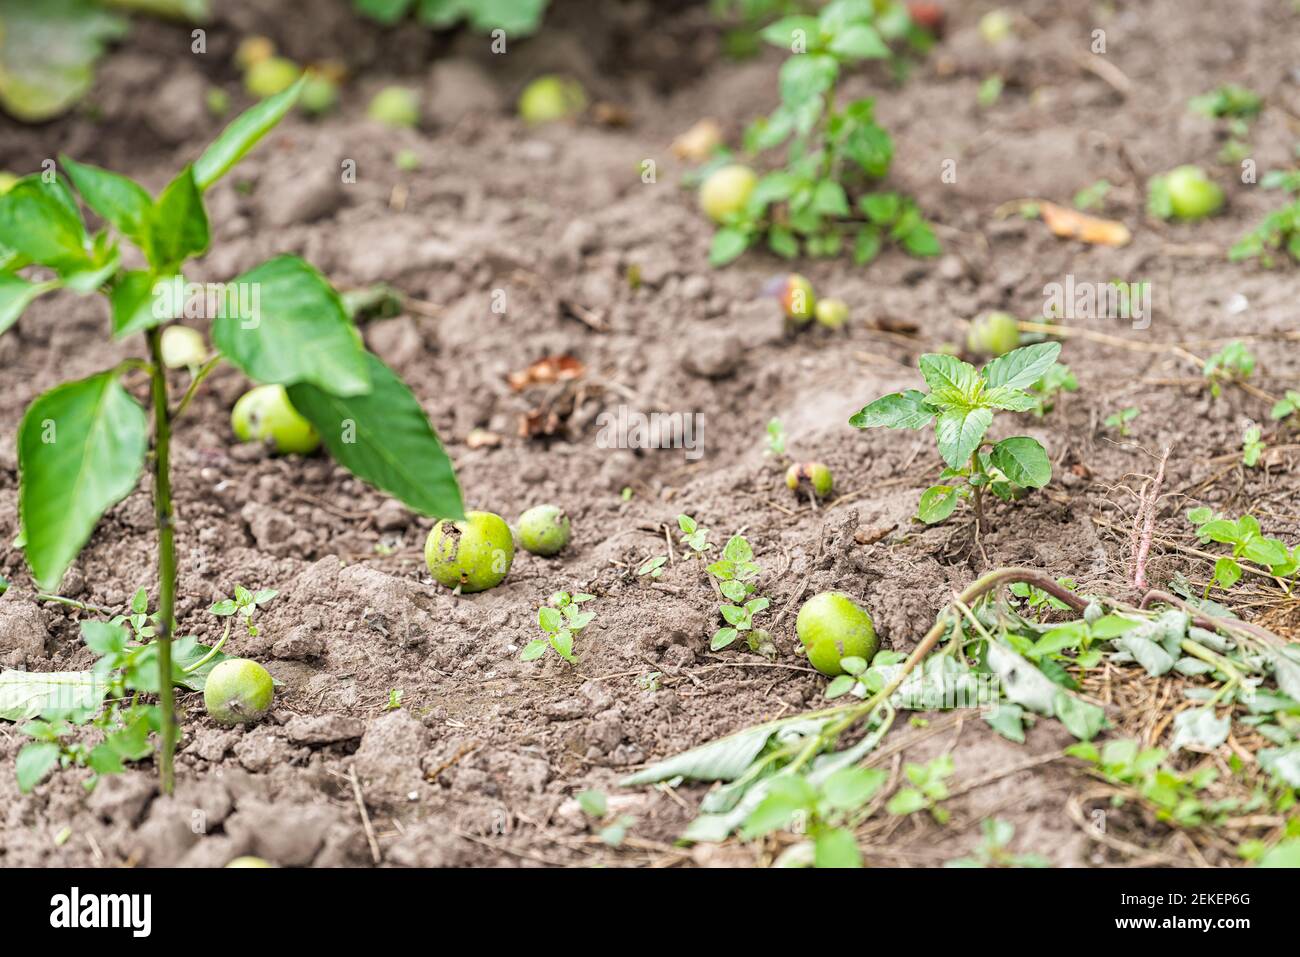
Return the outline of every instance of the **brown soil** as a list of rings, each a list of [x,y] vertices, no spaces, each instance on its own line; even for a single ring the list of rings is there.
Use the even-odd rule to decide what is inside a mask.
[[[1261,363],[1254,384],[1277,395],[1300,379],[1295,272],[1229,264],[1221,252],[1275,202],[1222,167],[1228,211],[1199,227],[1153,224],[1143,216],[1145,176],[1187,161],[1214,165],[1215,124],[1186,114],[1186,99],[1228,80],[1264,92],[1270,104],[1250,134],[1260,171],[1288,166],[1300,125],[1293,52],[1299,14],[1267,0],[1127,5],[1103,18],[1087,6],[1028,1],[1020,11],[1036,27],[1003,53],[988,49],[974,28],[985,5],[952,5],[946,41],[899,88],[865,74],[847,92],[872,92],[897,145],[893,181],[937,222],[945,255],[922,262],[892,250],[865,270],[843,260],[800,263],[817,289],[853,304],[848,331],[787,338],[763,283],[785,266],[763,253],[716,272],[705,261],[710,236],[667,145],[701,116],[718,116],[732,134],[774,102],[779,55],[736,64],[717,55],[718,34],[702,10],[651,14],[650,4],[618,5],[602,21],[562,3],[542,34],[494,58],[481,38],[359,28],[339,3],[312,0],[288,28],[265,2],[224,3],[204,57],[188,54],[188,31],[144,22],[105,65],[81,114],[37,129],[4,122],[0,166],[24,172],[60,152],[127,172],[155,190],[212,135],[201,92],[209,82],[237,90],[229,53],[245,31],[270,32],[299,58],[343,57],[359,69],[339,113],[317,123],[293,116],[209,196],[215,248],[189,278],[222,281],[279,251],[302,253],[343,289],[384,280],[431,307],[365,325],[366,342],[412,384],[455,459],[468,504],[514,518],[529,505],[555,501],[573,516],[574,544],[554,560],[520,554],[505,585],[459,598],[430,583],[421,556],[428,525],[321,458],[278,458],[232,441],[227,413],[247,383],[231,368],[214,375],[175,440],[182,631],[213,641],[219,624],[205,609],[237,585],[279,589],[257,637],[231,640],[283,682],[272,718],[248,730],[222,730],[204,716],[200,695],[184,695],[177,794],[159,798],[150,761],[85,793],[83,771],[62,772],[21,796],[12,769],[23,736],[0,726],[0,865],[220,864],[248,852],[288,865],[371,865],[362,805],[384,865],[749,864],[764,860],[760,847],[673,847],[703,788],[618,790],[627,770],[760,720],[815,705],[825,684],[794,651],[797,599],[831,587],[862,596],[890,648],[911,648],[947,599],[984,567],[965,518],[929,529],[911,522],[917,496],[940,469],[928,433],[853,431],[847,417],[876,395],[917,384],[915,357],[963,337],[962,322],[992,307],[1037,317],[1046,282],[1151,280],[1156,316],[1146,332],[1110,320],[1088,324],[1137,350],[1071,337],[1062,354],[1082,385],[1048,416],[1008,424],[1045,442],[1057,466],[1052,486],[1016,505],[994,507],[983,544],[991,565],[1032,564],[1091,588],[1126,596],[1133,489],[1163,447],[1172,446],[1161,534],[1192,543],[1180,513],[1192,502],[1255,512],[1276,536],[1300,538],[1294,445],[1271,452],[1259,470],[1236,465],[1245,424],[1267,421],[1268,402],[1233,388],[1213,401],[1186,358],[1150,346],[1175,342],[1203,358],[1231,337],[1249,337]],[[1124,861],[1089,838],[1065,809],[1088,781],[1059,754],[1069,735],[1041,721],[1021,747],[999,737],[974,715],[935,715],[892,732],[889,763],[955,756],[953,823],[908,820],[865,850],[870,863],[934,865],[969,852],[992,813],[1016,823],[1014,849],[1075,866]],[[138,340],[104,346],[103,303],[64,294],[39,302],[0,343],[0,543],[16,535],[17,478],[12,436],[24,408],[41,391],[139,352]],[[716,599],[699,562],[685,560],[674,530],[678,512],[693,514],[719,541],[743,529],[765,570],[760,589],[773,600],[775,662],[738,650],[709,653]],[[117,609],[154,580],[152,515],[146,486],[111,511],[62,587],[67,597]],[[0,571],[16,584],[0,602],[0,664],[36,671],[88,667],[74,612],[48,604],[35,613],[21,551],[2,545]],[[1028,196],[1062,201],[1102,177],[1114,184],[1106,211],[1135,227],[1126,249],[1091,248],[1051,238],[1041,222],[994,216],[999,205]],[[509,109],[523,81],[553,67],[578,74],[596,97],[628,109],[631,125],[524,128]],[[619,406],[703,416],[705,455],[598,448],[596,416]],[[518,661],[544,599],[558,588],[594,593],[597,620],[578,640],[579,663]],[[504,376],[547,354],[574,354],[588,369],[570,413],[550,439],[519,438],[519,417],[545,401],[566,413],[575,393],[550,386],[512,393]],[[839,496],[819,509],[790,496],[761,442],[770,418],[784,422],[795,457],[829,464]],[[370,93],[393,80],[422,88],[429,118],[419,131],[392,133],[363,118]],[[572,797],[594,787],[635,821],[621,849],[603,845]],[[1107,30],[1110,62],[1132,83],[1126,96],[1075,62],[1095,27]],[[1183,554],[1157,549],[1151,579],[1205,572]],[[665,528],[673,531],[675,560],[657,582],[635,575],[640,562],[665,551]],[[976,87],[995,70],[1007,79],[1000,102],[978,109]],[[1126,405],[1142,409],[1127,439],[1101,423]],[[404,148],[420,156],[421,170],[399,173],[392,160]],[[500,447],[468,447],[473,429],[499,433]],[[915,336],[872,329],[884,321],[915,324]],[[356,160],[357,183],[340,185],[340,163]],[[956,160],[957,183],[939,179],[946,159]],[[657,182],[641,181],[644,159],[657,163]],[[598,315],[600,332],[572,314]]]

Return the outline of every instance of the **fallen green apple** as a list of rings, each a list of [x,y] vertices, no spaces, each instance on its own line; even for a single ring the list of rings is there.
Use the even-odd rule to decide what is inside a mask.
[[[205,339],[199,331],[189,327],[178,325],[169,325],[161,333],[161,352],[163,363],[167,368],[194,368],[202,365],[207,360],[209,352]]]
[[[564,119],[579,114],[586,108],[588,100],[583,87],[574,79],[553,74],[549,74],[535,79],[522,92],[518,101],[518,111],[521,118],[532,126]]]
[[[204,689],[204,702],[208,714],[219,723],[230,725],[255,722],[267,712],[274,695],[274,684],[271,675],[258,663],[248,659],[233,658],[220,661],[208,675]]]
[[[536,555],[547,557],[556,555],[566,547],[570,539],[571,531],[570,519],[562,509],[553,505],[539,505],[526,510],[520,517],[517,524],[519,542],[524,549]]]
[[[306,112],[315,115],[325,114],[337,104],[339,97],[339,85],[332,79],[317,72],[310,72],[300,94],[299,103]]]
[[[814,495],[820,499],[829,495],[833,488],[833,476],[828,467],[821,463],[811,462],[791,464],[786,474],[786,484],[792,491],[799,492],[810,488]]]
[[[478,592],[494,587],[506,578],[514,558],[514,542],[508,525],[498,514],[482,511],[472,511],[460,522],[439,521],[430,532],[425,545],[425,561],[434,580],[448,588],[459,588],[464,593]]]
[[[301,72],[300,68],[292,61],[282,57],[271,56],[250,64],[244,77],[245,87],[250,94],[259,98],[265,98],[283,92],[295,83]]]
[[[1188,221],[1197,220],[1213,215],[1223,206],[1224,194],[1221,188],[1207,176],[1203,169],[1194,165],[1183,165],[1152,179],[1150,185],[1150,209],[1161,218],[1175,218]]]
[[[722,223],[744,210],[758,181],[757,175],[748,167],[737,163],[719,168],[706,178],[700,187],[698,197],[700,208],[713,222]]]
[[[817,304],[811,282],[800,274],[789,274],[777,294],[785,315],[796,323],[805,323],[812,319]]]
[[[967,350],[973,354],[996,357],[1016,349],[1019,345],[1020,335],[1016,319],[1006,312],[992,312],[977,318],[971,323],[967,333]]]
[[[391,127],[413,127],[418,124],[420,117],[420,103],[418,95],[414,90],[397,86],[390,86],[379,91],[370,102],[367,113],[370,118]]]
[[[243,395],[236,403],[232,412],[232,426],[236,436],[242,442],[272,442],[280,454],[310,454],[320,445],[320,437],[310,422],[293,408],[283,385],[259,385]]]
[[[817,300],[814,311],[816,321],[827,328],[838,329],[844,325],[848,317],[848,305],[842,300],[830,298]]]
[[[839,663],[844,657],[858,657],[870,662],[879,647],[870,614],[848,594],[836,591],[819,593],[804,603],[797,616],[796,630],[811,665],[823,674],[833,677],[844,672]]]

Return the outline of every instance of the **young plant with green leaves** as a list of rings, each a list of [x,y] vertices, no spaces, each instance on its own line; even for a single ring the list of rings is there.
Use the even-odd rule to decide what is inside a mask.
[[[386,26],[395,25],[412,13],[420,24],[431,29],[446,29],[464,22],[477,32],[486,33],[499,29],[511,37],[521,37],[536,33],[550,0],[353,0],[353,7],[364,16]]]
[[[148,465],[158,539],[157,654],[161,673],[173,678],[159,683],[159,770],[163,791],[171,791],[176,733],[172,684],[180,679],[170,642],[176,626],[176,527],[170,469],[173,429],[205,378],[223,357],[257,383],[283,385],[297,411],[311,422],[338,463],[427,517],[461,519],[464,509],[453,469],[418,400],[393,372],[365,348],[339,296],[322,275],[297,256],[280,255],[225,283],[203,289],[214,310],[212,338],[218,352],[193,375],[183,395],[172,394],[162,355],[162,329],[186,309],[184,264],[210,250],[211,232],[203,195],[291,110],[303,87],[302,79],[284,93],[268,98],[235,119],[193,163],[187,166],[155,197],[127,177],[63,157],[60,175],[50,171],[24,177],[0,199],[0,330],[12,324],[34,299],[58,289],[105,296],[114,340],[144,334],[148,354],[40,394],[29,406],[18,428],[20,542],[39,589],[55,590],[103,515],[133,491]],[[144,267],[125,269],[118,241],[127,241],[138,248]],[[89,233],[77,197],[108,226]],[[131,392],[146,386],[153,419]]]
[[[1103,423],[1105,427],[1117,430],[1121,437],[1128,437],[1132,435],[1131,423],[1141,414],[1137,407],[1126,407],[1107,416]]]
[[[1247,427],[1243,435],[1242,454],[1243,465],[1248,468],[1253,468],[1257,467],[1261,456],[1266,447],[1266,443],[1262,440],[1262,430],[1257,424]]]
[[[520,655],[522,661],[533,661],[544,655],[548,648],[553,650],[564,660],[576,666],[577,658],[573,651],[574,638],[595,619],[595,613],[581,608],[582,604],[594,600],[595,596],[582,593],[572,594],[562,591],[551,596],[547,603],[538,609],[538,624],[545,637],[531,640]]]
[[[908,783],[893,794],[886,805],[886,812],[900,816],[907,816],[926,809],[936,822],[942,825],[947,823],[951,816],[949,811],[939,803],[950,797],[946,779],[954,772],[954,763],[950,754],[946,753],[923,765],[909,762],[904,767],[904,773]]]
[[[762,800],[749,815],[740,832],[744,840],[755,840],[782,830],[806,836],[807,840],[788,849],[777,862],[779,866],[814,866],[820,868],[859,868],[864,863],[852,829],[867,816],[868,806],[889,777],[884,770],[873,768],[845,767],[819,781],[795,774],[774,781]]]
[[[1249,134],[1250,124],[1261,112],[1263,105],[1262,97],[1250,89],[1234,84],[1225,84],[1206,93],[1192,98],[1189,102],[1189,111],[1212,119],[1224,121],[1227,129],[1228,137],[1218,156],[1220,162],[1231,164],[1239,163],[1250,155],[1250,147],[1245,141]]]
[[[1237,339],[1229,342],[1205,361],[1203,368],[1203,376],[1210,386],[1212,396],[1217,399],[1221,396],[1224,385],[1246,382],[1253,374],[1256,364],[1256,359],[1254,355],[1244,343]]]
[[[1282,399],[1278,400],[1270,410],[1270,418],[1276,421],[1288,420],[1300,413],[1300,391],[1287,389]]]
[[[163,710],[154,700],[161,693],[161,618],[158,612],[150,612],[147,591],[141,587],[133,597],[128,614],[116,615],[109,621],[82,620],[80,627],[82,639],[98,659],[89,671],[50,673],[5,672],[0,678],[0,719],[18,721],[32,718],[18,728],[33,740],[21,748],[15,764],[20,791],[28,792],[54,767],[86,767],[94,773],[84,783],[91,789],[103,775],[123,772],[125,763],[142,760],[154,751],[148,737],[162,730]],[[169,642],[173,684],[188,691],[202,691],[213,668],[229,657],[219,650],[229,632],[229,623],[221,642],[211,648],[189,635]],[[90,747],[78,730],[82,725],[98,730],[101,741]],[[271,600],[275,592],[260,592],[262,605]],[[245,617],[253,631],[251,608]]]
[[[869,61],[888,61],[893,57],[890,42],[924,44],[927,35],[912,22],[903,3],[832,0],[815,15],[786,16],[762,30],[763,40],[791,52],[779,74],[780,105],[771,114],[754,122],[745,134],[745,150],[755,155],[786,146],[785,167],[760,177],[740,206],[724,216],[711,246],[710,262],[723,266],[760,242],[785,259],[801,255],[831,257],[849,248],[856,263],[864,264],[875,257],[887,239],[896,242],[915,256],[935,256],[941,248],[913,200],[893,192],[874,192],[875,184],[887,175],[894,155],[891,136],[875,121],[873,100],[866,98],[839,105],[836,88],[851,67]],[[721,156],[717,162],[719,168],[729,160]]]
[[[677,519],[682,541],[690,550],[692,554],[702,556],[714,546],[708,540],[711,529],[700,525],[692,516],[680,514]]]
[[[1267,570],[1268,574],[1284,583],[1295,578],[1300,568],[1300,546],[1291,549],[1281,540],[1263,535],[1259,522],[1253,515],[1244,514],[1235,521],[1219,515],[1206,506],[1189,510],[1186,514],[1188,521],[1195,526],[1197,535],[1202,544],[1213,542],[1228,545],[1232,548],[1231,556],[1222,556],[1216,559],[1212,577],[1205,590],[1206,598],[1214,584],[1226,590],[1237,583],[1244,574],[1242,560],[1254,565],[1256,571]]]
[[[755,628],[753,617],[770,607],[770,599],[755,595],[756,587],[754,583],[761,574],[761,568],[753,559],[752,547],[743,536],[737,535],[731,538],[724,547],[721,558],[706,568],[717,582],[720,591],[727,601],[719,604],[719,611],[726,623],[711,637],[710,648],[714,651],[724,649],[743,636],[752,650],[758,652],[771,643],[766,631]]]
[[[1030,411],[1039,419],[1053,410],[1061,394],[1077,392],[1079,388],[1078,380],[1066,364],[1054,362],[1039,380],[1026,390],[1035,399],[1035,405]]]
[[[1014,854],[1007,849],[1016,831],[1012,823],[1000,818],[986,818],[981,823],[982,840],[971,856],[950,860],[944,866],[950,868],[1046,868],[1051,866],[1050,861],[1038,854]]]
[[[1296,262],[1300,262],[1300,170],[1287,171],[1271,171],[1262,178],[1261,185],[1267,189],[1277,189],[1291,196],[1281,207],[1268,214],[1256,228],[1245,235],[1229,249],[1229,259],[1235,261],[1256,258],[1267,268],[1276,264],[1276,254],[1283,250]]]
[[[983,523],[983,496],[986,491],[1007,502],[1028,490],[1045,486],[1051,478],[1051,464],[1043,445],[1029,436],[1016,436],[990,444],[985,439],[997,411],[1028,411],[1036,408],[1037,399],[1027,391],[1055,364],[1061,346],[1053,342],[1021,347],[996,358],[979,370],[954,356],[928,353],[919,359],[920,372],[930,391],[908,390],[875,400],[849,419],[854,428],[891,428],[920,429],[933,423],[937,447],[947,466],[939,476],[940,482],[922,493],[917,517],[928,524],[947,520],[960,500],[970,499],[974,506],[977,532]]]

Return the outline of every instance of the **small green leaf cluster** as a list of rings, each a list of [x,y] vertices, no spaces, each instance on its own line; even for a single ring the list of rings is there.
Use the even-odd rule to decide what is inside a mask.
[[[1177,826],[1192,827],[1220,823],[1241,804],[1235,799],[1208,801],[1202,793],[1218,780],[1220,772],[1213,764],[1207,762],[1191,772],[1179,773],[1167,764],[1168,751],[1160,748],[1141,748],[1134,739],[1117,739],[1106,742],[1101,748],[1091,742],[1078,742],[1066,748],[1065,753],[1091,764],[1105,781],[1132,789],[1142,801],[1152,807],[1158,819]]]
[[[1206,589],[1206,596],[1214,584],[1226,590],[1236,584],[1244,574],[1240,559],[1268,568],[1270,574],[1280,579],[1294,579],[1300,569],[1300,546],[1290,550],[1281,540],[1263,535],[1258,520],[1250,514],[1243,515],[1235,521],[1216,514],[1209,507],[1197,507],[1186,512],[1187,520],[1196,527],[1196,532],[1201,543],[1215,542],[1232,546],[1232,555],[1219,557],[1215,562],[1213,576]]]
[[[1012,823],[1000,818],[986,818],[981,822],[982,840],[971,856],[949,860],[944,866],[950,868],[1046,868],[1051,866],[1050,861],[1040,855],[1034,854],[1019,855],[1009,852],[1008,847],[1016,831]]]
[[[1290,418],[1300,411],[1300,391],[1287,389],[1282,399],[1278,400],[1270,410],[1270,418],[1276,421]]]
[[[1220,397],[1223,385],[1244,382],[1253,374],[1256,364],[1255,356],[1244,343],[1238,340],[1232,340],[1207,359],[1203,368],[1203,374],[1211,389],[1211,393],[1214,398]]]
[[[864,658],[856,656],[846,656],[841,658],[839,664],[844,673],[837,676],[825,687],[824,696],[830,701],[850,693],[860,698],[865,698],[882,690],[888,682],[887,674],[882,669],[900,664],[905,658],[904,654],[886,649],[878,651],[869,664]]]
[[[1206,93],[1192,98],[1189,102],[1190,111],[1207,117],[1226,121],[1228,138],[1218,155],[1219,162],[1231,164],[1239,163],[1250,155],[1250,146],[1244,141],[1249,134],[1250,124],[1261,112],[1263,105],[1262,97],[1250,89],[1234,84],[1225,84]]]
[[[753,840],[781,830],[807,835],[811,841],[811,865],[823,868],[856,868],[862,866],[862,858],[852,828],[865,817],[864,809],[885,784],[888,774],[880,769],[851,766],[837,770],[816,783],[808,777],[795,773],[779,774],[770,780],[764,797],[744,821],[740,835],[746,840]]]
[[[1231,247],[1228,254],[1231,261],[1239,261],[1257,257],[1265,267],[1272,267],[1276,261],[1273,255],[1279,250],[1285,250],[1295,262],[1300,262],[1300,170],[1287,171],[1272,171],[1264,176],[1260,184],[1266,188],[1277,189],[1292,194],[1292,198],[1279,208],[1268,214],[1256,228],[1246,234]]]
[[[785,457],[787,438],[785,428],[779,419],[773,417],[766,426],[766,446],[763,454],[780,460]]]
[[[924,43],[925,33],[915,26],[901,2],[872,3],[859,0],[832,0],[816,15],[791,15],[769,25],[760,35],[767,42],[792,52],[778,75],[781,103],[771,114],[754,122],[745,134],[745,149],[756,155],[788,144],[785,167],[761,177],[744,207],[724,221],[713,239],[709,260],[715,267],[728,263],[762,240],[781,257],[811,256],[832,257],[848,247],[859,265],[874,259],[886,239],[897,242],[915,256],[935,256],[940,250],[937,240],[913,201],[896,193],[866,194],[871,184],[887,175],[893,156],[893,140],[874,118],[874,102],[865,97],[838,108],[835,91],[847,68],[862,62],[892,58],[890,42]]]
[[[925,764],[907,762],[904,767],[904,773],[909,785],[897,790],[886,804],[887,813],[901,816],[906,816],[927,809],[935,821],[942,825],[950,821],[951,813],[939,803],[950,797],[946,779],[954,772],[954,763],[950,754],[945,753]]]
[[[711,530],[701,525],[690,515],[680,514],[677,519],[682,534],[681,540],[695,555],[702,555],[714,546],[707,540]]]
[[[622,845],[628,831],[636,819],[629,815],[618,815],[611,819],[607,797],[603,791],[591,789],[576,794],[575,798],[581,810],[598,825],[602,825],[597,833],[598,838],[607,845],[616,848]]]
[[[1068,366],[1059,362],[1054,362],[1039,380],[1026,390],[1035,399],[1035,406],[1029,410],[1040,419],[1052,411],[1061,394],[1077,392],[1080,387],[1077,379]]]
[[[1106,417],[1103,424],[1108,428],[1113,428],[1118,430],[1121,437],[1129,437],[1132,433],[1130,423],[1140,415],[1140,410],[1136,407],[1126,407]]]
[[[1256,467],[1267,444],[1262,440],[1262,430],[1257,424],[1247,427],[1243,435],[1242,460],[1244,466],[1250,468]]]
[[[420,24],[431,29],[443,30],[464,22],[477,32],[486,33],[500,29],[512,38],[532,35],[539,27],[549,0],[353,0],[353,7],[364,16],[386,26],[395,25],[412,12]]]
[[[551,596],[547,603],[538,609],[538,624],[545,637],[531,640],[521,654],[521,661],[532,661],[538,659],[550,648],[566,661],[576,665],[577,658],[573,651],[574,638],[595,619],[595,613],[581,609],[581,604],[594,600],[595,596],[582,593],[572,594],[562,591]]]
[[[1016,349],[990,361],[981,371],[951,355],[925,354],[919,360],[920,371],[931,391],[910,390],[878,398],[852,417],[849,424],[857,428],[923,428],[933,423],[938,450],[948,466],[940,475],[940,483],[922,493],[917,517],[927,523],[941,522],[951,515],[960,499],[974,496],[977,505],[984,489],[1004,500],[1011,500],[1027,489],[1043,487],[1051,478],[1051,464],[1041,443],[1025,435],[1004,439],[985,451],[985,435],[998,411],[1030,411],[1038,402],[1026,389],[1039,381],[1054,363],[1060,350],[1060,343],[1041,343]]]
[[[724,546],[721,558],[707,567],[707,571],[717,580],[721,592],[727,601],[717,606],[726,623],[711,639],[710,648],[714,651],[724,649],[743,636],[750,640],[752,650],[757,650],[764,636],[754,629],[753,616],[770,607],[770,599],[761,596],[753,597],[756,590],[755,582],[761,573],[761,568],[753,559],[752,547],[742,535],[735,535]]]
[[[236,585],[234,597],[216,602],[209,609],[212,614],[219,617],[238,617],[246,626],[248,634],[254,637],[259,634],[258,628],[253,624],[253,618],[259,607],[265,605],[278,596],[278,591],[271,589],[263,589],[253,592],[241,585]]]

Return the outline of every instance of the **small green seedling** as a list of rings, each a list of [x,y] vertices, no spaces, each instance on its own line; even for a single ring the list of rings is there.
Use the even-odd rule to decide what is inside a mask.
[[[668,561],[668,556],[664,555],[658,555],[647,560],[638,567],[637,575],[643,577],[647,576],[653,579],[657,579],[661,577],[663,572],[663,568]]]
[[[1262,98],[1250,89],[1233,84],[1226,84],[1207,93],[1193,98],[1189,102],[1189,111],[1214,119],[1226,120],[1228,139],[1219,154],[1219,161],[1226,163],[1238,163],[1250,155],[1250,148],[1244,141],[1249,133],[1250,122],[1258,116],[1263,106]]]
[[[1177,826],[1192,827],[1220,823],[1227,817],[1226,808],[1217,808],[1205,793],[1219,777],[1220,771],[1209,761],[1188,772],[1176,771],[1167,761],[1168,753],[1162,748],[1140,749],[1138,741],[1130,739],[1115,739],[1106,742],[1100,749],[1092,742],[1080,741],[1066,748],[1065,753],[1089,763],[1104,780],[1135,792],[1142,801],[1153,808],[1158,819]]]
[[[1231,545],[1232,555],[1216,559],[1212,580],[1206,586],[1204,597],[1208,597],[1210,589],[1215,585],[1227,590],[1237,583],[1244,573],[1239,560],[1243,559],[1268,569],[1270,574],[1280,579],[1293,579],[1300,570],[1300,546],[1290,550],[1281,540],[1263,535],[1258,520],[1248,513],[1234,521],[1218,515],[1205,506],[1189,510],[1186,514],[1188,521],[1196,527],[1197,536],[1203,544],[1213,542]]]
[[[1262,438],[1262,432],[1260,426],[1252,425],[1245,430],[1243,437],[1243,449],[1242,460],[1244,467],[1253,468],[1257,466],[1266,445]]]
[[[413,393],[376,357],[366,351],[335,290],[321,274],[297,256],[281,255],[205,292],[215,352],[192,377],[186,392],[173,403],[162,347],[163,328],[187,312],[193,299],[183,276],[187,262],[210,252],[212,232],[203,194],[235,166],[295,105],[305,81],[301,80],[240,115],[156,196],[122,175],[61,157],[57,169],[25,176],[0,198],[0,333],[14,323],[33,300],[57,289],[105,296],[113,340],[144,334],[149,357],[124,359],[108,369],[55,387],[32,400],[17,430],[18,508],[24,552],[38,588],[54,591],[106,512],[129,495],[149,466],[157,529],[158,605],[154,650],[157,671],[172,680],[155,681],[140,693],[157,696],[158,768],[163,792],[172,791],[176,720],[173,665],[182,647],[174,648],[177,566],[170,452],[173,429],[206,375],[225,357],[253,381],[285,388],[294,408],[311,423],[340,465],[428,516],[460,518],[464,508],[451,464]],[[127,388],[144,382],[149,386],[151,416]],[[97,213],[105,228],[90,233],[80,203]],[[139,250],[130,269],[119,245],[123,239]],[[117,658],[127,653],[105,638],[100,644]]]
[[[1099,209],[1104,206],[1106,198],[1112,188],[1112,184],[1107,179],[1101,179],[1078,191],[1073,198],[1073,205],[1078,209],[1084,211]]]
[[[977,103],[982,109],[987,109],[995,105],[1001,98],[1004,88],[1004,79],[998,74],[990,74],[982,80],[977,91]]]
[[[846,767],[836,771],[817,783],[801,774],[779,774],[772,779],[762,800],[747,817],[741,830],[741,838],[752,840],[783,830],[808,837],[810,844],[796,845],[804,853],[792,855],[780,863],[791,867],[792,860],[803,866],[810,864],[819,868],[857,868],[862,866],[862,857],[854,835],[854,826],[866,818],[869,804],[888,780],[887,772],[877,768]]]
[[[594,600],[595,596],[581,593],[573,594],[561,591],[551,596],[547,604],[538,609],[538,625],[546,637],[530,641],[521,654],[521,661],[533,661],[543,656],[549,646],[564,660],[576,665],[578,659],[573,652],[574,637],[592,622],[595,617],[594,612],[586,611],[580,607],[583,603]]]
[[[745,134],[745,149],[755,155],[788,145],[785,167],[758,178],[742,207],[729,203],[710,248],[710,262],[718,267],[732,261],[753,246],[761,243],[788,260],[801,254],[830,258],[848,248],[859,265],[874,259],[887,239],[896,242],[915,256],[934,256],[940,251],[939,243],[913,201],[898,194],[871,192],[873,185],[887,174],[893,157],[893,143],[887,132],[875,122],[873,100],[861,99],[839,106],[836,87],[849,67],[865,61],[891,59],[891,41],[923,47],[929,37],[910,20],[904,3],[839,2],[827,3],[816,16],[799,14],[784,17],[762,30],[762,39],[791,53],[779,72],[780,103],[774,112],[752,124]],[[714,166],[735,165],[729,158],[720,157]]]
[[[389,711],[397,710],[401,708],[403,703],[404,693],[402,689],[395,688],[390,690],[384,710]]]
[[[1121,437],[1129,437],[1132,433],[1130,423],[1141,414],[1137,407],[1127,407],[1106,417],[1103,424],[1108,428],[1117,429]]]
[[[695,554],[701,556],[714,546],[707,539],[711,530],[698,524],[694,518],[685,514],[679,514],[677,521],[682,534],[680,540]]]
[[[1259,226],[1241,238],[1229,251],[1229,260],[1236,261],[1257,257],[1265,267],[1272,267],[1275,263],[1274,254],[1280,250],[1286,252],[1296,262],[1300,262],[1300,170],[1287,171],[1271,171],[1262,178],[1261,185],[1267,189],[1278,189],[1292,196],[1280,208],[1268,214]]]
[[[787,436],[784,427],[779,419],[773,418],[768,423],[766,429],[766,447],[763,454],[781,460],[786,454]]]
[[[1270,418],[1276,421],[1289,419],[1300,412],[1300,392],[1293,390],[1287,390],[1283,398],[1276,403],[1270,411]]]
[[[1046,868],[1051,866],[1050,862],[1041,855],[1034,854],[1016,855],[1007,850],[1016,828],[1011,822],[998,818],[986,818],[981,822],[982,840],[972,856],[948,861],[944,866],[951,868]]]
[[[1035,400],[1035,406],[1030,411],[1040,419],[1053,410],[1060,394],[1078,392],[1079,383],[1069,367],[1056,361],[1039,380],[1027,390]]]
[[[923,765],[909,762],[904,767],[904,773],[910,785],[895,792],[886,804],[887,813],[901,816],[907,816],[926,809],[936,822],[942,825],[947,823],[951,816],[949,811],[939,803],[947,799],[950,793],[946,780],[954,771],[953,758],[948,754],[944,754]]]
[[[735,535],[724,546],[721,558],[708,566],[707,571],[719,582],[719,590],[728,601],[717,606],[726,624],[716,632],[710,642],[710,650],[717,651],[730,646],[737,638],[746,637],[752,651],[760,651],[770,640],[765,632],[754,627],[753,616],[766,610],[771,604],[767,597],[753,597],[756,590],[755,582],[761,573],[761,567],[754,560],[753,549],[743,536]]]
[[[1233,340],[1209,358],[1204,364],[1203,375],[1210,385],[1211,393],[1214,398],[1220,397],[1223,385],[1244,382],[1253,374],[1257,362],[1253,354],[1240,340]]]
[[[938,449],[947,466],[940,475],[941,484],[930,487],[921,496],[917,518],[928,524],[947,520],[960,500],[970,498],[974,503],[977,532],[983,523],[983,495],[986,490],[1008,502],[1025,490],[1044,487],[1051,478],[1051,463],[1043,446],[1032,437],[1018,436],[1001,440],[986,450],[985,436],[997,411],[1031,411],[1037,400],[1025,390],[1041,379],[1059,355],[1060,343],[1041,343],[1016,349],[989,362],[981,371],[950,355],[926,354],[919,359],[920,371],[931,391],[910,390],[878,398],[849,419],[853,427],[922,429],[933,422]]]
[[[611,819],[606,795],[602,791],[591,789],[576,794],[575,799],[582,811],[600,827],[597,836],[610,847],[618,847],[622,845],[628,830],[635,823],[635,819],[629,815],[620,815]]]

